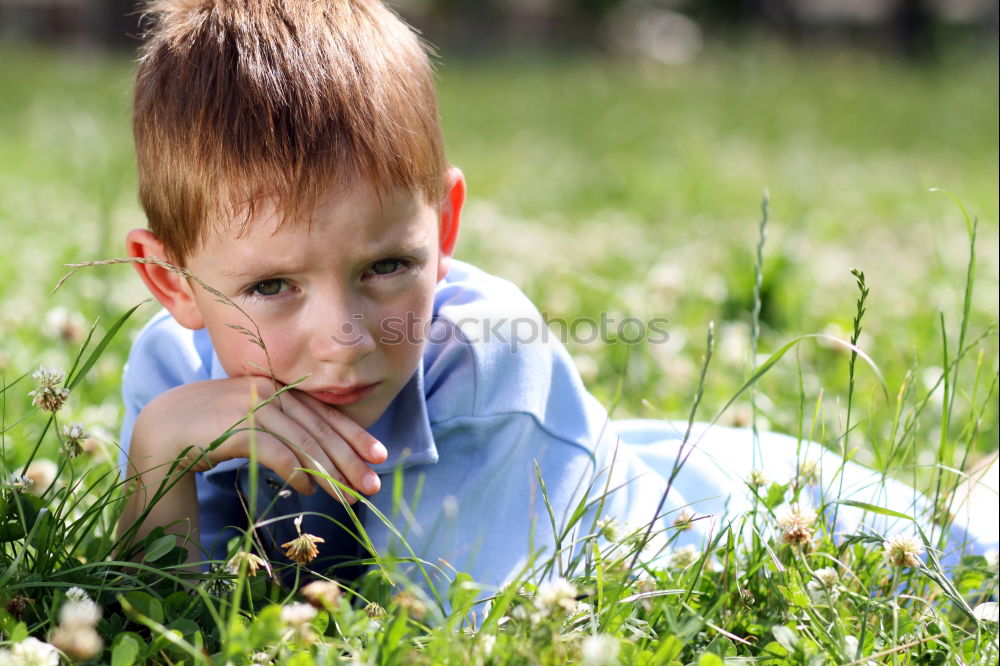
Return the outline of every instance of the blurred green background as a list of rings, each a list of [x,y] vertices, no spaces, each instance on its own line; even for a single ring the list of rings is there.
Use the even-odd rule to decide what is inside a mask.
[[[755,246],[763,192],[770,192],[771,213],[765,250],[761,352],[770,352],[798,334],[824,332],[849,338],[857,293],[850,269],[864,270],[872,292],[860,345],[880,364],[893,397],[904,383],[917,401],[936,383],[942,364],[941,316],[953,348],[962,313],[969,242],[960,209],[935,187],[951,190],[979,220],[970,334],[977,337],[998,318],[998,66],[994,9],[967,16],[937,12],[908,32],[899,7],[978,6],[984,3],[887,3],[882,17],[823,17],[821,1],[770,4],[812,7],[813,14],[774,18],[752,3],[538,3],[482,4],[455,2],[401,3],[401,9],[437,44],[442,118],[450,158],[466,172],[470,190],[458,255],[519,284],[549,318],[668,317],[670,341],[643,345],[568,343],[589,388],[608,405],[624,385],[616,415],[686,417],[695,389],[709,321],[715,322],[716,347],[701,418],[710,419],[748,375]],[[147,295],[127,266],[86,269],[50,296],[64,263],[121,256],[125,230],[145,224],[136,202],[129,122],[129,91],[134,51],[112,20],[60,24],[0,1],[0,324],[0,372],[8,383],[42,363],[68,366],[85,330],[99,316],[101,330]],[[827,344],[805,343],[762,382],[758,400],[765,426],[796,433],[803,412],[807,432],[817,400],[823,396],[813,436],[831,443],[843,428],[848,356]],[[113,442],[119,418],[118,384],[130,339],[156,305],[142,307],[70,405],[70,415]],[[982,402],[997,374],[996,333],[976,345],[960,379],[959,415]],[[862,458],[870,460],[891,426],[895,406],[883,398],[871,373],[861,370],[858,389],[864,416]],[[998,446],[995,393],[974,439],[980,452]],[[919,462],[929,461],[939,440],[932,418],[913,436]],[[27,388],[3,393],[5,421],[14,422],[28,407]],[[720,420],[741,426],[749,421],[747,402],[741,399]],[[940,406],[940,389],[928,404]]]

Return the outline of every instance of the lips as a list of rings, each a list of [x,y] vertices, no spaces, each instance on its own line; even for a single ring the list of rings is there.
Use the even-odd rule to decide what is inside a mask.
[[[317,399],[327,404],[334,405],[348,405],[361,401],[373,392],[378,385],[377,381],[376,383],[340,388],[332,388],[327,390],[317,391],[308,391],[308,393]]]

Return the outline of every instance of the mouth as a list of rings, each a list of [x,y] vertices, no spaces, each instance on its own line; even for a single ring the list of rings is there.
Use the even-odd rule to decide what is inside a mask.
[[[378,387],[378,382],[370,384],[358,385],[341,388],[333,388],[328,390],[318,391],[306,391],[311,395],[322,402],[332,405],[348,405],[361,401],[373,392]]]

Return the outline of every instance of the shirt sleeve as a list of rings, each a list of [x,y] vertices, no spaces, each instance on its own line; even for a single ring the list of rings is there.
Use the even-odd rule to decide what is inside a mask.
[[[181,326],[164,310],[155,315],[140,332],[132,346],[123,374],[122,393],[125,415],[121,426],[119,467],[123,480],[128,477],[128,460],[133,429],[138,415],[147,404],[164,392],[187,383],[210,379],[213,350],[206,330],[192,331]],[[244,514],[235,483],[225,483],[216,478],[210,484],[203,474],[197,473],[196,480],[199,509],[200,540],[204,548],[213,556],[224,557],[226,540],[237,532],[225,529]]]
[[[618,437],[610,430],[607,412],[585,389],[569,354],[532,304],[513,284],[478,272],[446,286],[430,336],[435,343],[424,356],[427,406],[440,462],[410,470],[402,482],[423,490],[419,501],[408,509],[415,518],[404,532],[410,544],[430,562],[443,561],[488,586],[499,586],[559,553],[562,561],[568,564],[583,544],[580,537],[591,533],[600,515],[625,515],[634,493],[616,483],[629,475],[624,457],[609,487],[606,483]],[[405,498],[416,496],[407,486],[400,495]]]

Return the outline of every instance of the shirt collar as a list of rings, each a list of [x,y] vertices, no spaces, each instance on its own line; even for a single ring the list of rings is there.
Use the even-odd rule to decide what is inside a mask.
[[[437,463],[439,458],[430,425],[426,402],[423,358],[417,370],[379,419],[368,431],[386,446],[388,454],[386,461],[371,468],[378,474],[385,474],[399,467],[404,468],[417,465]],[[216,354],[213,350],[210,369],[210,379],[223,379],[228,377]]]

